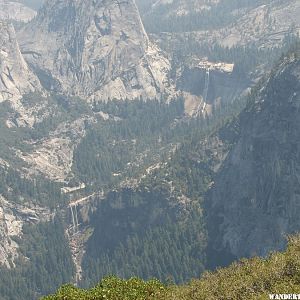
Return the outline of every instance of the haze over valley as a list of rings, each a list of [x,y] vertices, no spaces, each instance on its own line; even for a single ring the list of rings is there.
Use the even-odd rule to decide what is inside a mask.
[[[18,1],[0,0],[0,300],[46,299],[268,299],[269,294],[279,293],[300,294],[299,268],[300,196],[299,186],[300,170],[299,108],[300,104],[300,0],[294,0],[128,0],[124,1],[114,0],[30,0]],[[202,275],[221,267],[225,268],[209,275]]]

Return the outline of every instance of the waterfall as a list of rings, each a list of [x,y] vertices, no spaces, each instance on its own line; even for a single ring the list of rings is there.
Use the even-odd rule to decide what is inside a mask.
[[[71,205],[70,207],[72,218],[73,228],[75,232],[76,226],[76,224],[74,214],[72,207]]]
[[[76,232],[78,227],[79,227],[78,216],[77,210],[77,206],[76,204],[74,205],[70,205],[71,214],[72,218],[73,227],[74,233]]]
[[[210,69],[208,69],[210,68],[206,69],[205,81],[205,85],[203,93],[203,100],[206,104],[209,89],[210,75]]]
[[[203,115],[204,115],[207,103],[207,98],[209,89],[210,77],[210,69],[208,68],[206,68],[205,80],[204,84],[203,97],[203,106],[201,102],[197,110],[197,116],[199,116],[201,111],[202,116]]]
[[[76,226],[78,229],[79,224],[78,220],[77,205],[74,206],[75,212],[75,220]]]

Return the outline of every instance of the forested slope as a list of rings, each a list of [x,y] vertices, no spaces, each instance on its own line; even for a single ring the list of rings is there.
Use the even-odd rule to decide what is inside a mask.
[[[270,294],[300,294],[300,236],[290,237],[288,248],[284,253],[272,253],[267,259],[254,258],[247,260],[243,260],[224,269],[220,269],[213,273],[205,273],[201,279],[194,280],[187,285],[177,286],[166,286],[155,280],[147,282],[134,278],[127,280],[122,280],[115,277],[106,278],[99,283],[95,288],[88,290],[84,290],[69,286],[64,286],[54,295],[43,298],[43,300],[98,300],[102,299],[115,300],[121,299],[136,300],[210,300],[222,299],[241,300],[268,299]]]
[[[222,18],[218,10],[212,8],[211,13],[203,12],[199,14],[168,19],[157,17],[171,32],[158,34],[154,39],[168,37],[163,44],[169,55],[166,72],[170,71],[172,95],[162,95],[161,101],[144,98],[120,101],[99,102],[55,93],[46,81],[45,94],[38,91],[25,95],[16,103],[4,101],[0,109],[0,300],[36,299],[53,292],[64,283],[75,282],[81,287],[90,287],[112,273],[128,281],[109,279],[103,281],[104,288],[113,288],[116,299],[144,297],[155,292],[156,297],[171,297],[172,293],[179,299],[193,299],[193,290],[200,300],[203,290],[212,293],[206,280],[191,286],[166,288],[158,281],[143,283],[153,277],[164,283],[184,284],[192,278],[198,278],[211,266],[231,263],[237,254],[224,255],[221,232],[207,231],[207,223],[222,226],[223,190],[228,191],[236,182],[228,184],[219,177],[220,169],[225,175],[229,168],[224,168],[224,161],[237,143],[243,128],[239,114],[244,107],[248,88],[268,71],[281,52],[286,50],[298,38],[289,18],[282,35],[284,48],[276,43],[271,47],[259,47],[255,44],[238,44],[230,49],[223,44],[216,44],[214,35],[208,34],[205,39],[198,30],[212,27],[215,31],[231,22],[225,14]],[[78,3],[83,16],[102,1],[76,1],[60,2],[62,12],[48,1],[47,16],[57,25],[64,23],[71,39],[71,50],[77,44],[77,36],[84,27],[79,25],[68,27],[76,18],[64,15],[70,3]],[[211,71],[209,82],[202,75],[208,70],[198,68],[197,64],[202,61],[234,63],[233,74]],[[298,119],[294,117],[298,110],[292,88],[288,87],[291,99],[277,105],[294,112],[283,120],[283,137]],[[251,9],[265,1],[231,1],[221,2],[226,13],[235,7]],[[186,109],[186,93],[195,89],[199,92],[191,97],[198,97],[197,112],[192,118]],[[105,33],[110,31],[110,20],[100,14],[91,20]],[[210,204],[210,190],[218,188],[221,197],[213,203],[214,214],[208,214],[205,204]],[[45,58],[57,39],[51,43],[50,35],[42,34],[51,47],[47,48],[38,36],[36,41],[45,51]],[[133,89],[144,90],[134,78],[139,74],[124,72]],[[124,33],[120,35],[120,45],[127,45],[129,41],[138,46],[141,39],[131,38]],[[206,85],[210,108],[207,112],[202,111],[202,98]],[[258,85],[250,95],[248,109],[256,100],[262,85]],[[283,73],[287,79],[273,85],[276,93],[282,88],[281,82],[290,82],[291,73]],[[38,59],[35,53],[22,48],[23,55]],[[193,82],[189,90],[181,87],[179,82]],[[297,231],[298,222],[290,218],[294,226],[282,227]],[[289,140],[282,139],[290,149],[298,149]],[[114,75],[124,68],[112,62],[112,69],[116,68]],[[103,1],[109,4],[124,5],[126,1]],[[78,300],[86,293],[73,288]],[[116,23],[122,31],[126,26],[118,19]],[[65,45],[65,34],[61,35],[61,50]],[[60,58],[62,68],[68,65],[67,60]],[[124,56],[119,63],[126,65],[128,60]],[[215,278],[222,286],[222,274]],[[258,143],[257,155],[264,153]],[[264,183],[266,177],[253,175]],[[261,25],[272,24],[269,17]],[[31,25],[32,32],[43,30]],[[297,201],[293,210],[297,220]],[[42,25],[48,18],[39,17]],[[281,198],[276,209],[283,207]],[[240,222],[247,228],[248,224],[244,219]],[[74,212],[79,221],[74,225]],[[128,280],[137,275],[141,280]],[[131,22],[133,18],[125,18],[126,24]],[[286,245],[281,235],[280,245]],[[82,84],[79,88],[86,89],[88,85]],[[261,243],[253,243],[253,248],[258,247]],[[103,48],[95,46],[96,53]],[[210,275],[212,286],[215,277]],[[27,42],[31,45],[30,32]],[[270,120],[275,123],[281,127],[282,123]],[[88,20],[83,17],[82,26]],[[241,24],[249,24],[246,18]],[[43,71],[40,80],[45,80]],[[229,96],[223,97],[229,89]],[[293,0],[283,0],[282,4]],[[196,57],[196,65],[191,63]],[[53,76],[53,69],[48,75]],[[22,1],[34,3],[39,1]]]

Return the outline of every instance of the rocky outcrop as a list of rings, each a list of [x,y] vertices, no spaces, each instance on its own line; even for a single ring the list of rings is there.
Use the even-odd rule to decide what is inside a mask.
[[[5,112],[7,113],[6,124],[9,127],[31,127],[36,123],[43,119],[43,115],[48,114],[44,110],[48,110],[46,101],[41,93],[42,92],[42,88],[36,75],[29,68],[20,51],[19,45],[16,39],[16,36],[14,28],[11,24],[5,21],[0,21],[0,103],[7,101],[10,108]],[[40,100],[27,106],[23,98],[23,96],[35,93],[37,93],[34,97]]]
[[[239,117],[239,137],[224,163],[216,179],[215,184],[208,202],[208,216],[212,248],[218,252],[220,258],[220,252],[229,254],[233,257],[242,257],[256,255],[267,255],[271,250],[284,248],[286,235],[300,231],[299,215],[300,211],[299,201],[300,197],[299,185],[300,175],[300,159],[299,155],[300,143],[299,137],[300,123],[300,60],[291,54],[274,70],[270,79],[253,92],[251,101],[247,108]]]
[[[15,31],[12,25],[4,21],[0,21],[0,102],[4,101],[9,100],[13,102],[19,100],[24,94],[28,93],[33,92],[40,89],[40,85],[38,80],[36,76],[32,73],[24,59],[20,51],[18,43],[16,37]]]
[[[221,27],[214,26],[212,19],[207,20],[207,24],[193,28],[193,30],[185,30],[181,32],[181,27],[177,25],[177,30],[171,30],[174,28],[164,28],[163,32],[156,30],[155,33],[159,33],[154,36],[155,39],[163,49],[170,51],[175,51],[183,44],[192,42],[193,48],[198,47],[195,45],[220,45],[224,47],[245,46],[256,44],[259,48],[274,47],[280,47],[286,35],[293,30],[294,34],[300,33],[300,20],[299,16],[300,10],[300,3],[296,0],[283,0],[279,1],[267,1],[267,3],[262,5],[260,1],[254,1],[250,4],[244,6],[238,2],[234,7],[230,8],[229,3],[226,9],[226,1],[220,1],[215,7],[213,14],[217,18],[220,11],[225,11],[230,15],[230,19],[225,19]],[[158,17],[145,14],[145,23],[151,25],[153,20]],[[159,20],[163,20],[170,14],[169,10],[162,12],[162,16],[159,15]],[[176,20],[180,23],[180,17]],[[182,16],[188,18],[187,14]],[[176,9],[174,13],[178,13]],[[194,0],[194,3],[198,2]]]
[[[200,115],[211,114],[213,109],[218,107],[221,104],[231,103],[235,99],[247,91],[247,88],[251,85],[251,81],[243,73],[242,75],[235,71],[233,64],[220,63],[216,63],[200,60],[198,60],[190,64],[186,64],[179,69],[177,73],[178,78],[176,84],[177,90],[183,92],[182,94],[185,101],[185,110],[187,114],[191,116]]]
[[[33,150],[28,153],[23,153],[18,150],[18,156],[28,165],[23,171],[29,176],[42,175],[54,181],[62,182],[65,181],[68,176],[72,176],[73,154],[75,149],[85,135],[86,131],[86,125],[96,121],[93,117],[87,116],[82,116],[82,117],[72,122],[65,122],[60,124],[54,131],[50,132],[48,136],[40,140],[32,142]]]
[[[10,202],[0,195],[0,265],[8,267],[6,268],[11,268],[15,266],[15,261],[19,256],[19,246],[15,239],[16,238],[21,238],[23,233],[22,234],[23,224],[35,224],[41,221],[47,221],[51,219],[51,215],[48,209],[40,208],[42,207],[32,206],[30,207]]]
[[[157,48],[150,43],[142,25],[137,9],[133,0],[119,2],[115,0],[89,1],[77,1],[73,0],[63,1],[58,0],[54,1],[47,1],[34,20],[19,33],[22,51],[26,59],[35,71],[44,86],[48,89],[97,101],[106,101],[112,99],[159,98],[164,91],[170,65],[167,59],[161,54]]]
[[[16,21],[27,22],[31,20],[35,17],[36,13],[37,12],[19,2],[4,0],[0,0],[0,19],[3,20],[12,20]]]
[[[250,43],[255,43],[260,46],[267,47],[272,47],[280,45],[285,36],[293,26],[296,32],[300,32],[300,22],[299,18],[300,10],[300,3],[296,0],[285,0],[283,1],[271,1],[266,5],[262,5],[250,10],[245,11],[235,23],[230,25],[226,28],[215,33],[221,45],[231,47],[235,45],[246,45]]]

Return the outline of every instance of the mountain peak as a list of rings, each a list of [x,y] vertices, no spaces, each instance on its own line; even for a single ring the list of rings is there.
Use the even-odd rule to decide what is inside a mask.
[[[20,34],[21,45],[27,61],[33,66],[44,85],[50,89],[98,101],[105,101],[112,99],[158,98],[162,88],[161,74],[156,75],[147,56],[150,45],[148,38],[143,26],[134,0],[122,1],[111,0],[93,1],[71,0],[65,1],[57,0],[55,1],[47,1],[35,19],[22,30]],[[156,57],[163,62],[162,68],[168,69],[168,63],[161,57]]]

